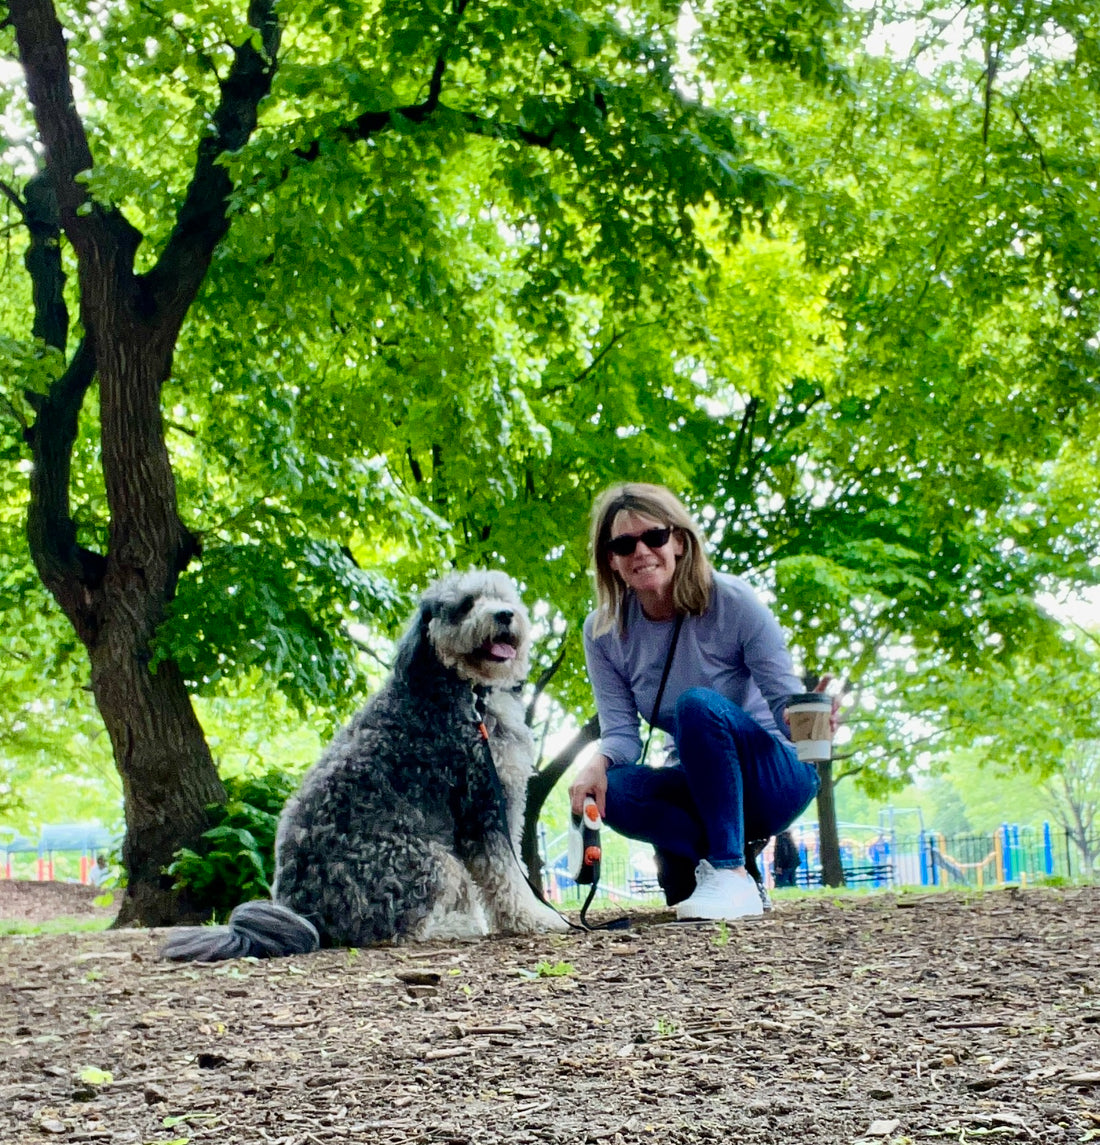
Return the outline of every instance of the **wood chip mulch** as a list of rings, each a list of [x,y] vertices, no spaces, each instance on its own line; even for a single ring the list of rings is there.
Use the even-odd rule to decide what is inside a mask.
[[[156,960],[165,932],[129,931],[0,939],[0,1144],[85,1142],[132,1145],[466,1145],[470,1143],[688,1143],[1100,1141],[1100,887],[787,900],[763,918],[739,924],[661,924],[668,914],[640,913],[629,931],[329,952],[273,961],[183,967]]]

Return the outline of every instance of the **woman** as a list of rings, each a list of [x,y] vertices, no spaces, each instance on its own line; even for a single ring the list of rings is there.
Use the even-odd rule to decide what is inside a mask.
[[[620,833],[655,845],[666,894],[681,919],[731,919],[762,913],[761,895],[745,867],[746,839],[764,839],[786,828],[814,798],[819,782],[814,766],[799,761],[785,733],[788,696],[805,690],[794,671],[778,622],[742,579],[711,570],[698,529],[679,500],[665,487],[628,483],[611,488],[598,499],[592,516],[591,547],[595,569],[598,607],[584,622],[585,653],[600,719],[600,751],[580,771],[570,789],[572,810],[579,814],[586,796],[593,796],[607,825]],[[678,759],[667,767],[636,766],[642,753],[638,715],[673,736]],[[696,875],[678,895],[667,873],[678,866]]]

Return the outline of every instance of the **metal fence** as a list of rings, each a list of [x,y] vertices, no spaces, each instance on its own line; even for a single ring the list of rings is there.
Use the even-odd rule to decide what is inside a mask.
[[[641,871],[625,859],[603,858],[600,867],[600,875],[594,902],[599,903],[663,903],[664,899],[655,877],[647,871]],[[589,885],[579,886],[567,876],[561,866],[544,866],[543,892],[550,901],[560,905],[574,906],[584,901],[590,889]]]
[[[1022,827],[1006,824],[992,832],[947,836],[929,829],[908,835],[879,831],[861,839],[842,839],[841,856],[846,884],[885,887],[908,885],[981,887],[1014,884],[1093,881],[1100,878],[1100,834],[1077,837],[1067,830],[1046,823],[1039,827]],[[815,831],[798,840],[802,861],[796,877],[799,886],[810,887],[823,885]]]
[[[841,859],[847,887],[885,889],[902,886],[980,887],[1100,881],[1100,832],[1076,840],[1069,831],[1046,824],[1036,828],[1005,825],[994,832],[948,836],[928,830],[909,835],[868,829],[862,838],[849,837],[841,839]],[[610,902],[664,902],[655,878],[626,861],[604,858],[596,899]],[[793,885],[808,889],[824,886],[815,826],[795,830],[801,860]],[[577,886],[565,875],[561,864],[544,866],[544,889],[550,900],[567,905],[582,901],[590,888]],[[759,865],[766,885],[775,886],[771,843],[760,856]]]

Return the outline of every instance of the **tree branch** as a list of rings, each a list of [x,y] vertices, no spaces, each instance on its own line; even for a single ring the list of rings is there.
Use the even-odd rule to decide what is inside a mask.
[[[25,222],[26,219],[26,206],[13,187],[0,179],[0,191],[16,208]]]
[[[77,112],[70,79],[65,42],[62,29],[50,0],[9,0],[8,8],[26,78],[28,95],[35,112],[37,124],[52,172],[58,184],[60,206],[64,216],[74,216],[84,197],[84,192],[76,183],[77,176],[92,167],[92,157],[83,125]]]
[[[106,562],[102,556],[77,545],[76,526],[70,511],[69,494],[73,446],[78,435],[80,410],[96,371],[95,355],[88,340],[83,339],[65,372],[53,383],[48,394],[36,403],[38,416],[26,434],[35,464],[30,477],[30,499],[27,516],[27,529],[30,551],[43,583],[61,605],[82,640],[89,643],[95,632],[94,593],[101,581]]]
[[[1048,167],[1043,147],[1021,115],[1017,106],[1010,102],[1009,106],[1014,119],[1028,140],[1035,149],[1041,170],[1048,183],[1056,185]]]
[[[537,771],[530,784],[529,798],[534,799],[540,808],[546,796],[572,763],[581,750],[599,737],[599,724],[598,715],[593,714],[558,754]],[[536,792],[540,794],[541,798],[534,797]]]
[[[529,727],[533,720],[535,707],[538,700],[559,670],[565,658],[567,649],[567,638],[563,639],[551,664],[541,672],[533,687],[532,697],[526,708],[526,721]]]
[[[154,4],[141,0],[138,6],[148,17],[156,22],[162,35],[170,37],[183,46],[187,52],[191,52],[205,70],[214,74],[217,70],[214,60],[202,47],[200,42],[194,42],[186,37],[182,32],[165,13],[162,9],[158,9]]]
[[[47,173],[40,173],[27,182],[25,193],[24,217],[31,239],[24,255],[24,264],[31,280],[34,315],[32,334],[63,353],[66,349],[69,329],[69,314],[64,295],[65,275],[61,255],[61,225],[54,182]]]
[[[56,192],[58,219],[80,257],[97,266],[113,265],[118,254],[130,266],[141,236],[119,212],[89,201],[85,187],[77,179],[92,168],[93,160],[83,124],[77,110],[70,77],[64,34],[51,0],[9,0],[8,9],[27,83],[27,90],[45,153],[46,167]],[[89,208],[82,214],[77,212],[87,203]]]
[[[386,130],[393,125],[395,118],[403,118],[419,124],[441,109],[456,115],[465,114],[452,111],[441,103],[443,81],[447,65],[447,55],[470,0],[456,0],[449,26],[434,63],[426,97],[421,102],[390,109],[362,113],[354,120],[336,130],[336,137],[349,142],[365,141],[373,135]],[[321,155],[321,140],[315,140],[294,150],[295,156],[307,162],[315,161]]]
[[[214,250],[229,229],[229,203],[233,188],[231,177],[219,160],[223,155],[240,150],[250,138],[257,124],[259,103],[269,94],[277,63],[281,32],[273,0],[251,0],[247,21],[260,35],[261,46],[258,50],[250,39],[235,49],[234,60],[225,79],[220,81],[221,98],[213,117],[211,130],[199,143],[192,180],[177,214],[175,226],[155,267],[144,278],[157,308],[178,330],[208,271]]]
[[[740,466],[741,456],[746,440],[750,441],[750,453],[751,451],[751,433],[756,414],[759,407],[759,400],[754,395],[746,404],[738,430],[734,445],[731,451],[729,466],[729,472],[735,475]]]
[[[14,419],[19,425],[25,437],[28,433],[30,428],[29,423],[19,408],[4,394],[0,393],[0,399],[8,409]]]
[[[575,388],[586,380],[599,366],[607,357],[613,349],[629,335],[649,326],[658,325],[656,321],[640,323],[627,329],[614,334],[602,348],[593,356],[591,361],[569,383],[547,387],[540,392],[548,397],[569,388]]]
[[[473,112],[458,111],[443,103],[433,89],[437,81],[442,81],[441,59],[437,61],[427,97],[421,102],[383,110],[364,112],[351,122],[336,129],[335,137],[350,143],[361,142],[392,127],[395,121],[402,118],[418,124],[426,122],[433,114],[444,112],[463,121],[470,134],[507,142],[520,142],[546,149],[555,149],[557,138],[562,129],[571,126],[568,122],[556,125],[548,131],[540,133],[511,124],[485,118]],[[321,140],[316,139],[305,145],[295,148],[293,154],[300,160],[311,162],[321,157]]]
[[[991,124],[991,113],[994,84],[999,65],[1001,47],[999,42],[995,44],[991,40],[986,42],[985,47],[986,68],[984,74],[984,82],[982,140],[984,146],[988,146],[989,133]]]
[[[844,780],[856,776],[866,769],[861,765],[854,767],[848,768],[833,776],[833,782],[834,788]],[[851,757],[841,756],[833,756],[834,762]]]
[[[469,0],[456,0],[454,11],[448,33],[447,41],[441,49],[435,62],[431,79],[429,83],[429,92],[425,104],[428,109],[427,114],[438,105],[442,90],[442,82],[446,67],[446,53],[452,44],[460,22],[467,6]]]

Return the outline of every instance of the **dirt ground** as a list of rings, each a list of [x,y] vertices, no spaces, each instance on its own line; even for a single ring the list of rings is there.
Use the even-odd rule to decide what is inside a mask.
[[[117,902],[107,903],[105,891],[77,883],[55,882],[41,882],[0,879],[0,920],[38,924],[61,918],[71,918],[83,920],[98,918],[112,918],[117,911]],[[95,905],[98,898],[104,905]]]
[[[630,931],[332,952],[262,963],[180,966],[156,961],[164,932],[132,931],[0,939],[0,1142],[10,1145],[46,1142],[411,1145],[550,1142],[671,1143],[1086,1141],[1100,1139],[1100,888],[787,900],[763,918],[739,924],[662,925],[658,912],[637,916]]]

